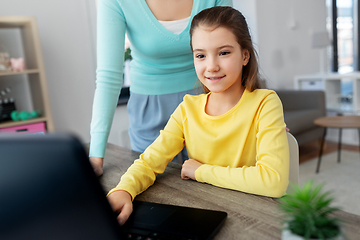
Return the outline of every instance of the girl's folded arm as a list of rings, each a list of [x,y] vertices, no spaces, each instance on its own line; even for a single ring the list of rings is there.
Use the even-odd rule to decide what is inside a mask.
[[[289,151],[282,108],[282,104],[276,94],[271,94],[260,104],[258,113],[255,122],[257,128],[256,139],[256,158],[254,166],[244,166],[235,168],[219,166],[214,166],[205,164],[198,168],[195,173],[196,180],[200,182],[204,182],[221,187],[261,195],[272,197],[280,197],[284,195],[288,186],[289,170]]]

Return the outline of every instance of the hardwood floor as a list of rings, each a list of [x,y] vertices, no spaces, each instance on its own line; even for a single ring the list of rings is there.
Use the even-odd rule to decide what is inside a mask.
[[[299,160],[300,164],[306,161],[310,160],[319,156],[320,142],[321,141],[313,141],[315,142],[310,142],[306,144],[299,146]],[[325,146],[323,151],[323,155],[329,153],[337,151],[338,147],[338,143],[334,142],[331,142],[327,141],[326,143],[325,141]],[[341,148],[342,150],[359,151],[359,146],[350,145],[344,144],[342,144]]]

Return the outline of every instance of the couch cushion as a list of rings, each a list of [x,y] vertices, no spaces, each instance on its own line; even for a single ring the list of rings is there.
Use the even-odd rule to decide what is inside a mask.
[[[318,111],[320,110],[314,109],[309,109],[305,110],[287,111],[284,112],[284,116],[285,122],[287,126],[292,134],[295,134],[306,131],[315,127],[317,126],[312,122],[317,118],[322,117],[322,113]]]
[[[317,109],[321,111],[323,111],[324,116],[325,114],[325,96],[324,91],[311,91],[285,90],[276,90],[277,93],[282,102],[284,111],[291,111],[307,109]]]

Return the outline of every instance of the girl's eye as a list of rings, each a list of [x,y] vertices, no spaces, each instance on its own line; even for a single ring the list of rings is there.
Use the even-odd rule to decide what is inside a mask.
[[[202,54],[198,54],[197,53],[196,58],[200,59],[205,57],[206,56]]]
[[[228,51],[221,51],[219,55],[222,56],[223,55],[227,55],[231,53]]]

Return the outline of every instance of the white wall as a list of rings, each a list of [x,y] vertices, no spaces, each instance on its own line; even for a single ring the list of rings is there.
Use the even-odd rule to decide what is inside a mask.
[[[130,141],[128,134],[128,129],[129,125],[127,109],[126,110],[126,105],[121,105],[120,107],[119,105],[115,111],[115,113],[113,121],[113,125],[110,133],[108,142],[125,147],[130,148],[131,148]]]
[[[271,87],[276,88],[293,89],[293,80],[295,75],[319,73],[320,65],[320,50],[311,48],[311,31],[326,31],[326,11],[325,0],[303,0],[299,1],[291,0],[257,0],[256,11],[257,15],[260,64],[265,78]]]
[[[253,42],[256,48],[257,48],[258,40],[258,27],[257,20],[256,7],[257,1],[255,0],[233,0],[233,7],[239,10],[244,16],[245,17],[249,27]]]
[[[95,0],[1,0],[0,15],[31,15],[37,17],[47,79],[51,107],[56,131],[74,132],[87,142],[89,141],[89,129],[91,117],[91,111],[95,82],[96,59],[95,52]],[[325,0],[234,0],[234,7],[240,10],[247,19],[253,38],[254,42],[258,49],[260,58],[260,65],[270,87],[275,88],[293,88],[293,75],[315,73],[319,71],[319,50],[313,50],[310,46],[310,31],[325,30]],[[120,145],[130,147],[127,137],[128,120],[126,106],[121,106],[116,109],[113,127],[109,138],[109,142]],[[294,30],[290,27],[291,23],[296,23]]]
[[[310,43],[311,31],[326,31],[326,9],[325,0],[303,0],[299,1],[293,0],[233,0],[235,8],[239,9],[246,17],[251,30],[254,43],[258,50],[261,71],[269,87],[277,89],[290,89],[294,88],[293,81],[295,75],[312,74],[319,72],[320,57],[320,53],[318,49],[312,49]]]

